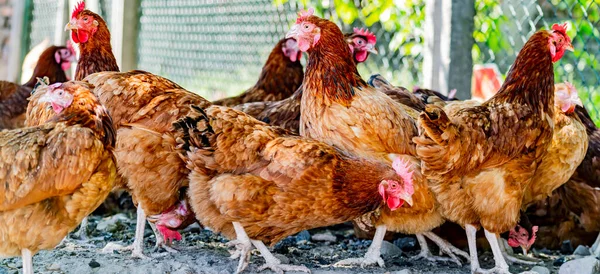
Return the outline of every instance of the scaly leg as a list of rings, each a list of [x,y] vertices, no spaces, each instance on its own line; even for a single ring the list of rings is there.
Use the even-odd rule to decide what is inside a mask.
[[[242,225],[238,222],[232,222],[235,231],[238,238],[229,242],[227,246],[236,246],[236,251],[232,252],[230,258],[233,259],[239,258],[239,262],[235,273],[237,274],[242,272],[248,265],[250,257],[250,252],[252,249],[252,244]]]
[[[471,269],[471,273],[477,273],[481,272],[481,269],[479,264],[476,243],[476,237],[477,229],[473,225],[467,224],[465,227],[465,231],[466,231],[469,249],[470,257]]]
[[[115,250],[132,250],[132,257],[137,258],[144,259],[148,259],[143,253],[143,242],[145,225],[146,219],[146,215],[141,206],[141,204],[138,204],[137,210],[136,229],[134,242],[129,246],[124,247],[115,243],[109,243],[102,249],[101,253],[111,253]]]
[[[417,255],[411,258],[411,260],[422,259],[426,259],[430,261],[450,261],[462,266],[461,262],[454,254],[453,250],[451,248],[457,249],[458,250],[468,257],[467,253],[463,251],[458,249],[436,235],[430,232],[420,234],[416,234],[417,239],[421,248],[421,252]],[[440,248],[440,253],[444,253],[448,254],[452,258],[433,256],[428,247],[427,241],[424,236],[426,236],[436,243]],[[458,253],[462,256],[463,254]]]
[[[79,229],[75,232],[73,234],[74,237],[83,241],[87,241],[88,239],[87,231],[88,223],[88,216],[84,217],[80,225]]]
[[[498,243],[503,256],[506,260],[512,264],[513,263],[529,265],[537,265],[542,260],[531,261],[520,259],[509,254],[508,253],[506,249],[507,244],[505,239],[498,237]],[[531,258],[532,260],[535,258]]]
[[[156,243],[153,252],[156,252],[161,248],[165,249],[167,252],[172,253],[178,253],[179,251],[164,240],[164,238],[161,233],[157,229],[155,224],[151,222],[149,222],[149,224],[153,231],[155,235]]]
[[[385,267],[384,260],[381,258],[380,253],[381,246],[387,229],[385,225],[380,225],[376,227],[376,231],[372,243],[367,252],[363,258],[350,258],[342,260],[333,265],[337,267],[342,266],[346,266],[359,265],[362,267],[377,264],[381,267]]]
[[[30,250],[26,249],[23,249],[22,252],[23,273],[24,274],[33,274],[33,265],[32,258],[33,256]]]
[[[491,247],[495,262],[495,267],[489,270],[484,272],[485,273],[510,274],[508,266],[503,256],[498,243],[498,236],[494,233],[492,233],[484,229],[485,235]]]
[[[260,252],[262,256],[266,261],[265,265],[261,266],[258,271],[262,271],[266,269],[270,269],[276,273],[282,274],[286,271],[293,271],[311,273],[311,272],[307,267],[303,266],[291,265],[285,264],[281,264],[281,261],[272,255],[272,254],[264,244],[262,241],[254,240],[250,240],[253,244]]]
[[[426,232],[422,234],[427,237],[435,243],[437,244],[440,249],[440,252],[442,252],[448,255],[459,262],[461,261],[454,255],[458,255],[464,257],[468,262],[470,259],[469,254],[466,252],[454,246],[444,239],[432,232]],[[461,265],[460,262],[459,265]]]

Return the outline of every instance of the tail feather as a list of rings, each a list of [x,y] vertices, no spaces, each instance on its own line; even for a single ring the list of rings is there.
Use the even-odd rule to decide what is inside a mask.
[[[369,79],[367,83],[371,86],[376,88],[380,88],[383,86],[391,86],[391,85],[384,77],[379,74],[373,74]]]
[[[211,145],[209,137],[215,133],[209,122],[208,116],[203,108],[193,105],[189,105],[192,111],[186,116],[173,123],[174,128],[184,135],[176,140],[182,150],[189,151],[191,147],[206,149],[210,149]]]
[[[432,105],[427,105],[424,111],[420,115],[419,120],[420,124],[426,135],[438,144],[442,145],[448,142],[448,138],[447,134],[444,134],[449,127],[451,126],[451,122],[444,110],[439,107]]]

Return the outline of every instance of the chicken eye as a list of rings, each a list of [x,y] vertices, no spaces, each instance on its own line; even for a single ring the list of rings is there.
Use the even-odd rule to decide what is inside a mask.
[[[63,94],[63,91],[59,91],[58,94],[60,96],[64,95]]]

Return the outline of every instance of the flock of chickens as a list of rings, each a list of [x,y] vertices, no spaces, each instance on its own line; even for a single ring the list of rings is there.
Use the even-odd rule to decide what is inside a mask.
[[[313,15],[313,10],[302,11],[284,39],[274,47],[255,86],[236,97],[210,102],[165,78],[143,71],[120,72],[110,45],[110,33],[103,18],[85,8],[84,2],[77,5],[67,26],[80,52],[74,81],[68,81],[63,69],[76,55],[67,47],[51,47],[43,53],[30,81],[22,86],[4,82],[0,86],[0,129],[0,163],[0,256],[23,256],[23,273],[33,273],[32,256],[41,249],[53,249],[115,190],[128,190],[137,206],[137,225],[134,243],[126,248],[110,243],[107,249],[130,249],[134,257],[143,258],[144,223],[148,220],[156,235],[157,245],[171,251],[171,241],[182,239],[178,230],[196,222],[228,237],[235,249],[231,258],[239,258],[238,273],[247,268],[252,248],[257,248],[267,263],[260,269],[310,272],[307,267],[283,264],[266,247],[303,230],[353,221],[358,230],[376,229],[373,241],[365,257],[342,260],[335,265],[385,265],[379,251],[386,231],[416,235],[421,248],[418,258],[470,263],[473,273],[486,272],[479,267],[475,238],[478,228],[483,228],[495,259],[494,273],[509,273],[506,261],[527,263],[507,254],[498,234],[509,232],[508,244],[526,251],[534,244],[538,227],[531,225],[524,212],[531,205],[557,193],[565,200],[579,199],[572,190],[588,187],[589,199],[596,200],[585,174],[595,174],[597,129],[582,105],[572,84],[555,84],[553,66],[572,46],[565,25],[553,25],[551,29],[537,31],[524,45],[498,93],[486,102],[460,101],[423,88],[412,91],[391,85],[378,74],[365,83],[356,67],[375,51],[376,36],[363,28],[344,35],[336,24]],[[464,252],[431,231],[447,221],[457,223],[466,230],[469,253]],[[426,238],[437,244],[448,257],[432,256]],[[303,51],[309,55],[305,71],[300,62]],[[569,212],[592,210],[580,207]]]

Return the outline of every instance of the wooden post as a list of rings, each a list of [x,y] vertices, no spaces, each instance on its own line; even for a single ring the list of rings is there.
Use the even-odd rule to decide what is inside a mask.
[[[111,19],[111,42],[114,54],[121,71],[128,71],[137,68],[137,47],[138,25],[139,17],[138,13],[140,2],[139,0],[113,0],[112,4]]]
[[[457,97],[461,99],[470,98],[471,88],[472,62],[472,48],[474,43],[473,34],[475,9],[473,0],[448,0],[444,1],[426,0],[425,42],[424,61],[423,67],[424,79],[423,87],[437,90],[446,95],[450,90],[457,89]]]
[[[69,1],[67,0],[59,0],[57,4],[56,24],[55,29],[55,34],[53,40],[53,45],[64,45],[66,40],[67,35],[67,31],[65,31],[65,26],[68,22],[70,13],[69,12],[69,5],[68,7]]]
[[[25,0],[21,1],[12,1],[13,8],[13,12],[11,20],[11,28],[9,49],[10,53],[8,64],[8,68],[12,68],[7,70],[6,80],[16,83],[19,78],[22,65],[22,48],[26,35],[24,35],[25,26],[25,19],[26,5],[31,3],[28,1]]]

